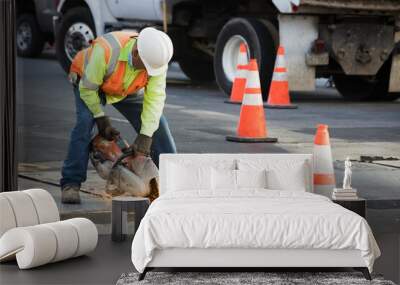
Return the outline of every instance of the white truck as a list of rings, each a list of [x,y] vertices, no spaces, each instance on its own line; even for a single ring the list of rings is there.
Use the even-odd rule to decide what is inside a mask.
[[[58,4],[58,14],[55,18],[57,55],[62,65],[66,70],[76,52],[87,45],[94,37],[113,30],[126,29],[140,29],[146,26],[156,26],[167,31],[173,41],[175,51],[174,60],[178,61],[184,73],[194,81],[215,81],[224,92],[229,94],[234,76],[240,43],[245,42],[249,48],[249,57],[256,58],[259,64],[264,99],[266,99],[272,74],[278,44],[285,46],[288,69],[290,91],[311,91],[315,89],[315,79],[321,77],[332,77],[337,88],[344,98],[355,100],[394,100],[400,97],[400,1],[395,0],[208,0],[62,0]]]

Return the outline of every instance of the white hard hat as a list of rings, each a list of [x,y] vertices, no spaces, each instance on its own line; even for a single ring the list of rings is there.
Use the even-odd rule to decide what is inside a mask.
[[[156,76],[166,72],[168,67],[168,63],[171,59],[173,54],[173,45],[171,40],[167,34],[154,28],[149,27],[142,30],[139,34],[137,41],[137,46],[139,55],[146,68],[147,71],[150,76]]]

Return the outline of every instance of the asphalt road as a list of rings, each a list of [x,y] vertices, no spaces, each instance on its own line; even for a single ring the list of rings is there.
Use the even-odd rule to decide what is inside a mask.
[[[199,86],[189,84],[174,64],[170,69],[170,79],[180,79],[179,83],[174,81],[168,85],[165,111],[179,152],[310,152],[315,131],[315,126],[319,123],[329,124],[334,159],[343,160],[347,155],[356,160],[362,155],[400,156],[400,101],[380,103],[361,103],[344,101],[334,88],[318,88],[316,92],[292,94],[292,101],[300,107],[296,110],[266,110],[267,123],[269,136],[279,138],[279,144],[241,144],[226,142],[225,136],[235,133],[240,106],[223,103],[225,96],[215,85]],[[18,120],[20,139],[20,161],[28,162],[47,161],[58,161],[64,158],[71,128],[74,126],[75,112],[72,89],[58,63],[50,53],[39,59],[18,59],[17,65],[18,81]],[[105,110],[113,119],[113,123],[130,142],[134,139],[135,133],[125,119],[111,106]]]
[[[270,137],[277,137],[279,142],[275,144],[248,144],[227,142],[224,137],[235,133],[240,110],[240,106],[222,103],[227,98],[214,84],[204,85],[193,85],[180,71],[177,65],[173,64],[169,71],[165,113],[177,145],[178,152],[195,153],[311,153],[316,124],[329,124],[333,156],[337,172],[338,182],[342,179],[342,163],[347,155],[358,161],[361,155],[391,157],[400,157],[400,101],[380,103],[372,102],[365,103],[344,101],[334,88],[324,88],[318,87],[316,92],[292,94],[292,101],[300,108],[293,110],[266,109],[267,126]],[[75,121],[75,111],[74,100],[71,86],[53,54],[48,53],[37,59],[26,59],[18,58],[17,64],[18,84],[18,114],[19,156],[20,162],[30,163],[45,162],[61,162],[65,157],[70,133]],[[354,181],[360,188],[365,189],[367,198],[400,199],[399,179],[400,169],[372,166],[363,164],[353,170],[361,172],[358,176],[354,175]],[[119,129],[128,142],[132,142],[137,134],[123,116],[111,106],[107,106],[106,112],[111,118],[115,127]]]

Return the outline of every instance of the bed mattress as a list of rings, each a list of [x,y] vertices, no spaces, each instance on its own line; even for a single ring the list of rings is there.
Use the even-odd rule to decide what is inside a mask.
[[[182,249],[230,249],[310,249],[359,250],[366,266],[372,271],[374,260],[381,255],[368,223],[360,216],[334,203],[325,197],[311,193],[296,191],[285,191],[258,189],[248,189],[239,191],[215,193],[210,193],[191,191],[165,193],[153,202],[141,223],[132,243],[132,261],[137,271],[142,272],[153,258],[156,250],[177,248]]]

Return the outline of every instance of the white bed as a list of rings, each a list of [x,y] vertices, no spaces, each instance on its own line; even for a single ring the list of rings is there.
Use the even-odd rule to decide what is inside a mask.
[[[312,194],[312,156],[300,154],[170,154],[160,156],[160,196],[150,207],[139,227],[132,244],[132,261],[137,270],[142,273],[141,279],[149,269],[157,267],[295,267],[351,267],[363,269],[364,274],[368,279],[375,259],[380,256],[380,252],[367,222],[360,216],[334,203],[324,196]],[[265,187],[259,184],[265,182]]]

